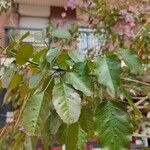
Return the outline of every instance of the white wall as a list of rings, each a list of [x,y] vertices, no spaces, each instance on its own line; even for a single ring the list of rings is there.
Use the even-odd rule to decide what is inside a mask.
[[[22,16],[20,17],[20,21],[19,25],[20,27],[29,28],[45,28],[49,23],[49,19],[47,18],[43,18],[37,17],[39,18],[35,17],[26,17]]]

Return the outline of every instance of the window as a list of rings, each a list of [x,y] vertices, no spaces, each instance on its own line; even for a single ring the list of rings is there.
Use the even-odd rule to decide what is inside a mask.
[[[97,54],[101,54],[102,52],[102,47],[105,41],[104,39],[104,35],[96,35],[94,34],[94,30],[87,28],[80,28],[79,31],[78,45],[79,49],[85,52],[85,54],[86,54],[90,53],[91,49],[93,53]]]

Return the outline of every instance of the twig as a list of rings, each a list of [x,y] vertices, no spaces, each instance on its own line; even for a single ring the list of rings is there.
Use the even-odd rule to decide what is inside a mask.
[[[148,96],[147,96],[145,97],[144,97],[139,101],[134,104],[137,106],[138,106],[146,100],[148,99]]]
[[[136,137],[149,138],[150,138],[150,136],[148,135],[141,134],[135,133],[133,133],[133,136]]]
[[[141,27],[139,31],[135,36],[134,38],[136,39],[141,33],[145,26],[150,22],[150,17],[145,24]]]
[[[0,134],[0,140],[1,138],[5,132],[6,132],[8,127],[10,126],[8,124],[5,126],[4,127],[1,131]]]
[[[4,51],[5,51],[5,47],[4,49],[1,45],[0,48],[1,49]]]
[[[147,86],[149,86],[150,88],[150,83],[144,82],[141,81],[128,78],[120,78],[123,80],[136,83],[141,84]]]
[[[148,96],[141,98],[141,100],[139,100],[139,101],[135,103],[135,106],[138,108],[140,108],[139,105],[144,102],[144,101],[148,99]],[[130,107],[129,108],[128,112],[130,112],[134,109],[131,107]]]

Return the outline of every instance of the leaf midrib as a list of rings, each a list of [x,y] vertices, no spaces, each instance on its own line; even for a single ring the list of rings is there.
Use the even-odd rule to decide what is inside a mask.
[[[105,61],[107,68],[107,70],[109,74],[108,74],[111,80],[111,84],[113,87],[114,92],[115,90],[114,83],[113,82],[111,74],[109,70],[110,70],[107,60],[106,56],[105,55],[104,60]]]
[[[39,110],[39,111],[36,121],[36,125],[34,129],[34,133],[35,135],[37,128],[38,130],[38,125],[37,125],[39,120],[41,109],[42,111],[42,108],[44,100],[44,92],[43,94],[41,103],[40,107],[41,106]]]
[[[68,109],[68,115],[71,120],[72,120],[72,117],[70,111],[70,106],[69,108],[70,105],[69,104],[68,95],[66,91],[65,86],[66,86],[68,86],[63,83],[63,92],[66,105]],[[69,87],[67,87],[67,88],[68,88]]]

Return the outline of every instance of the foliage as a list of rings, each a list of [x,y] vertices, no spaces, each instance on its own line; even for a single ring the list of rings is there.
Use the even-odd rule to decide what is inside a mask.
[[[0,14],[4,12],[5,12],[10,8],[11,4],[12,1],[10,0],[1,0],[0,3]]]
[[[101,138],[101,143],[103,147],[109,149],[113,150],[126,148],[127,145],[130,140],[130,136],[132,133],[132,124],[129,115],[127,114],[125,109],[117,103],[112,101],[107,101],[109,102],[105,102],[101,103],[97,109],[96,116],[96,121],[98,133]]]
[[[90,23],[96,28],[96,32],[100,32],[101,24],[107,33],[106,42],[103,50],[105,50],[102,55],[94,56],[91,60],[91,57],[86,57],[81,50],[72,50],[71,45],[69,50],[66,50],[66,46],[74,41],[75,34],[69,31],[58,29],[50,29],[47,36],[52,40],[49,46],[40,51],[34,49],[32,45],[22,42],[30,33],[26,33],[17,42],[14,38],[5,50],[5,59],[12,58],[9,65],[1,64],[5,70],[1,73],[0,84],[0,88],[6,88],[7,92],[4,99],[4,104],[13,102],[15,119],[8,131],[9,132],[2,132],[1,136],[0,143],[5,143],[10,135],[10,149],[33,149],[39,138],[46,149],[54,143],[65,144],[68,150],[78,149],[82,149],[87,140],[92,138],[97,133],[99,141],[104,149],[117,150],[126,148],[130,143],[132,135],[136,128],[140,123],[142,116],[140,111],[133,102],[132,97],[138,94],[144,88],[144,95],[148,94],[150,84],[140,81],[142,74],[144,70],[139,59],[133,49],[134,42],[128,47],[125,46],[124,41],[118,33],[113,31],[113,27],[117,24],[119,18],[115,19],[119,10],[110,8],[102,1],[94,0],[95,5],[88,4],[89,9],[82,9],[83,12],[89,14],[89,19],[92,11],[96,17],[96,24]],[[117,41],[119,44],[110,51],[108,47],[108,42]],[[5,126],[3,131],[8,130],[7,126]],[[74,7],[75,3],[70,4]],[[100,17],[102,17],[102,22],[100,21]]]

